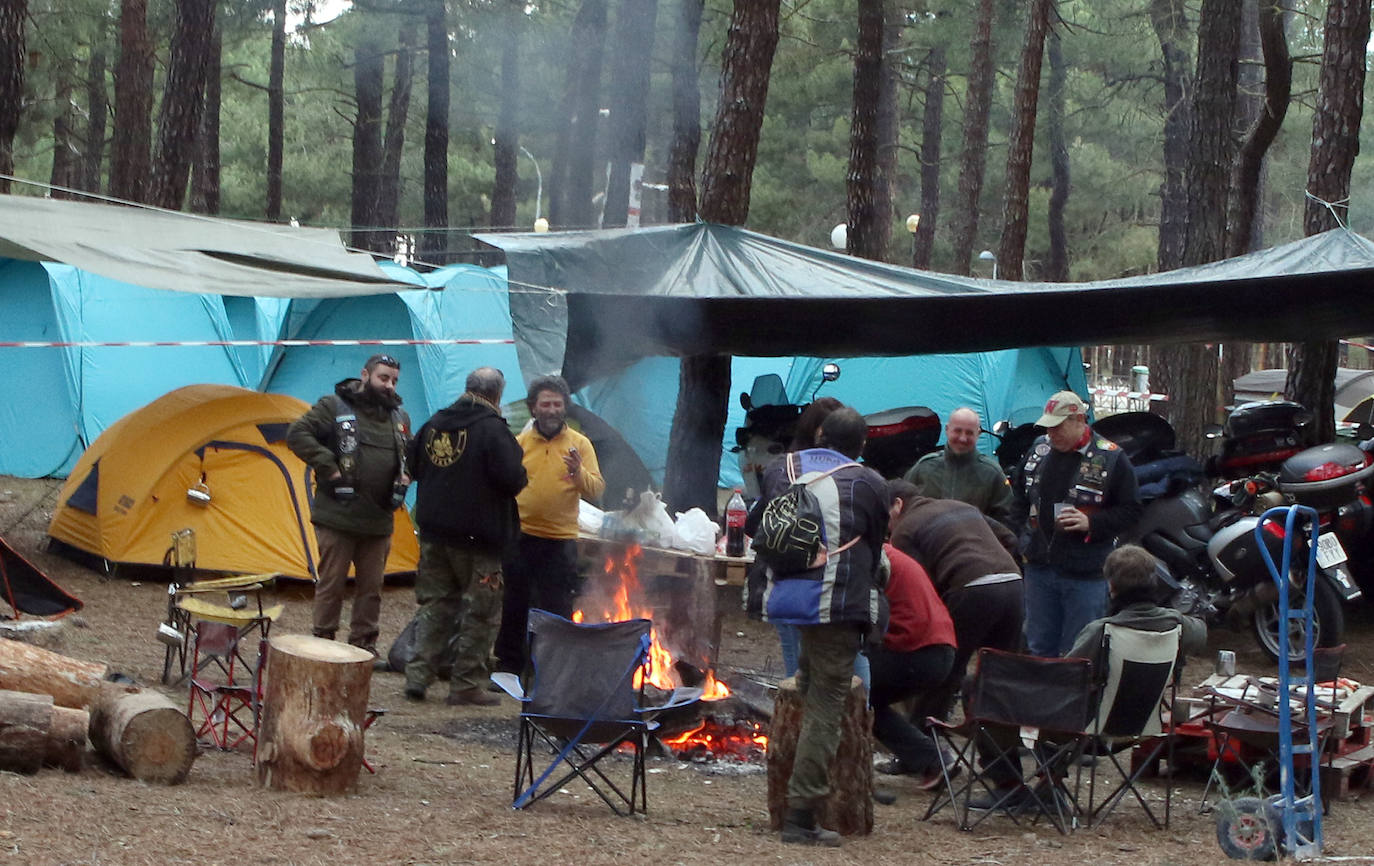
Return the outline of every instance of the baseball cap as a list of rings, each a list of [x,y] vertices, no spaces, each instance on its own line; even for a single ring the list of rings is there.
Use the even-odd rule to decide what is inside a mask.
[[[1087,407],[1084,401],[1075,393],[1071,391],[1060,391],[1052,395],[1047,402],[1043,414],[1037,421],[1035,425],[1047,428],[1057,426],[1070,416],[1087,413]]]

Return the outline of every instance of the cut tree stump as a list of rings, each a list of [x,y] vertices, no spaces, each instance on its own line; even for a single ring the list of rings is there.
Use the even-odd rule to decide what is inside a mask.
[[[38,771],[47,752],[53,705],[51,696],[0,689],[0,769],[21,773],[34,773]]]
[[[873,830],[873,762],[872,713],[867,704],[867,696],[861,681],[856,676],[851,683],[842,720],[839,747],[829,767],[830,794],[815,812],[820,825],[846,835],[866,835]],[[792,771],[801,724],[803,702],[795,678],[787,678],[779,684],[769,736],[767,762],[768,802],[771,829],[781,830],[786,809],[787,784]]]
[[[363,759],[363,728],[368,706],[373,657],[369,652],[346,644],[305,635],[275,635],[270,638],[266,668],[266,685],[257,750],[257,780],[260,785],[280,790],[323,795],[342,795],[355,788]]]
[[[82,661],[16,641],[0,638],[0,689],[50,695],[57,706],[80,709],[93,703],[102,691],[109,668],[103,664]]]
[[[107,683],[94,704],[90,719],[90,738],[96,749],[136,779],[146,782],[172,785],[182,783],[189,773],[196,754],[196,739],[194,729],[185,712],[160,693],[148,690],[133,690]]]

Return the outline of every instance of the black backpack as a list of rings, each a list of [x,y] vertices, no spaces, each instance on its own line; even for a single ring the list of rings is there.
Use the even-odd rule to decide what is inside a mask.
[[[824,471],[809,472],[797,478],[792,454],[785,457],[790,486],[766,504],[761,514],[758,529],[753,538],[753,549],[756,558],[770,568],[775,576],[785,576],[817,568],[825,564],[830,556],[840,553],[857,543],[859,536],[832,551],[827,549],[823,541],[824,516],[818,499],[809,489],[809,485],[845,467],[860,465],[851,461]]]

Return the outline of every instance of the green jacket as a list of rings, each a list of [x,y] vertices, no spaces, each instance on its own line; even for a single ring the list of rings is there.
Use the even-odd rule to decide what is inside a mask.
[[[996,461],[978,452],[961,455],[943,449],[923,456],[907,473],[904,479],[915,485],[922,495],[931,498],[955,499],[972,505],[988,516],[1006,525],[1010,525],[1012,493],[1006,477]]]
[[[290,426],[287,435],[287,446],[311,467],[317,481],[312,504],[312,522],[337,531],[370,536],[389,535],[393,532],[394,519],[391,504],[394,483],[401,466],[391,413],[369,401],[360,400],[361,381],[349,378],[336,385],[335,394],[321,399]],[[347,499],[337,498],[327,480],[338,470],[336,407],[335,395],[348,405],[357,417],[359,446],[354,481],[355,495]],[[410,434],[410,417],[399,408],[396,412],[407,442]]]

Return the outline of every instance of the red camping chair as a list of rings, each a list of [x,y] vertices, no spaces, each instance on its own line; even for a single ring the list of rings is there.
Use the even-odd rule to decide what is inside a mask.
[[[262,692],[262,677],[266,654],[265,641],[260,645],[256,663],[250,672],[239,658],[238,647],[241,632],[233,624],[199,620],[194,627],[193,674],[190,679],[190,697],[188,715],[196,731],[197,738],[221,750],[230,751],[249,741],[256,747]]]

